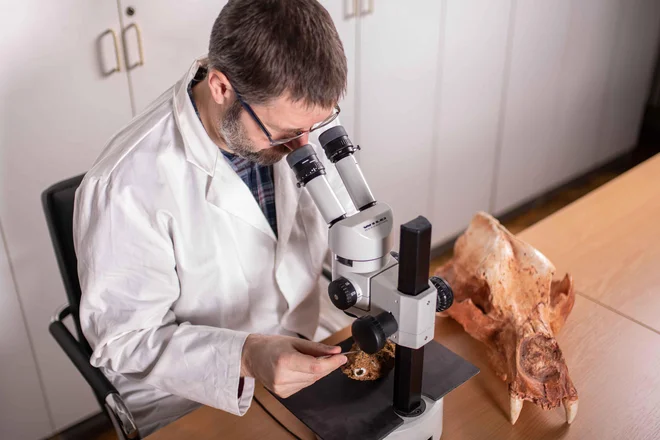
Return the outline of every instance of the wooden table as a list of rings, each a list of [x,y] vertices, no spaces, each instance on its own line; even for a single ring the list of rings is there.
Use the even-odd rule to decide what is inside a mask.
[[[544,411],[527,401],[515,426],[508,422],[508,395],[505,383],[496,378],[487,363],[482,346],[466,334],[458,324],[447,318],[438,318],[436,326],[436,340],[477,365],[481,373],[445,397],[444,439],[660,439],[660,154],[523,232],[519,236],[539,249],[554,262],[561,276],[566,270],[574,276],[578,293],[574,309],[558,338],[580,398],[578,416],[572,425],[566,425],[563,409]],[[256,403],[245,416],[239,418],[205,406],[150,436],[148,440],[191,438],[202,440],[222,438],[241,439],[263,438],[288,439],[293,438]],[[313,435],[262,388],[254,394],[273,415],[301,438],[312,439]],[[331,338],[330,343],[347,338],[348,330],[343,330]]]
[[[556,266],[558,271],[569,271],[574,277],[578,294],[660,333],[660,154],[642,164],[522,232],[519,236],[543,252]]]

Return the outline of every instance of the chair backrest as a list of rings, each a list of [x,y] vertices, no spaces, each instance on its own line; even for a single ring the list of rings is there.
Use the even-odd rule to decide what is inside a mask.
[[[81,296],[81,290],[77,270],[77,261],[73,241],[73,216],[75,193],[83,178],[84,174],[60,182],[46,189],[42,194],[42,202],[53,246],[71,310],[74,319],[79,342],[91,353],[90,347],[82,333],[79,316],[79,308]]]

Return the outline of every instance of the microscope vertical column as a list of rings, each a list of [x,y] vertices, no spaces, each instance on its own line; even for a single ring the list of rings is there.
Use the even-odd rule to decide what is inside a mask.
[[[421,216],[401,226],[399,257],[398,290],[405,295],[417,296],[429,288],[428,280],[430,259],[431,225],[426,218]],[[413,349],[397,345],[395,354],[394,401],[394,409],[403,416],[412,416],[420,414],[424,409],[421,395],[424,354],[424,347]]]

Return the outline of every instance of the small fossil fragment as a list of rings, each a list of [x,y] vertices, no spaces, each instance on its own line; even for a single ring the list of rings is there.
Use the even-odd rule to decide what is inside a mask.
[[[366,381],[376,380],[387,375],[394,368],[395,350],[395,346],[392,342],[388,341],[383,349],[372,355],[370,355],[360,350],[355,342],[351,348],[351,351],[356,350],[358,352],[347,355],[348,361],[342,368],[342,372],[350,378],[355,380]]]

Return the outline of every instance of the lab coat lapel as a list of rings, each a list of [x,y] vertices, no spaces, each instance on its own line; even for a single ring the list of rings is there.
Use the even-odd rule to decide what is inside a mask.
[[[250,190],[247,186],[231,167],[227,162],[223,155],[219,154],[217,158],[216,169],[207,191],[207,201],[212,204],[254,227],[268,236],[275,242],[277,240],[273,231],[265,216]]]
[[[218,146],[214,144],[207,134],[193,107],[188,95],[187,86],[201,65],[207,63],[203,57],[194,62],[185,76],[174,88],[174,98],[175,116],[183,141],[187,160],[202,170],[209,176],[206,194],[206,200],[213,205],[228,212],[235,217],[251,225],[275,241],[276,237],[269,223],[247,185],[242,180],[231,167],[219,150]]]
[[[276,268],[281,262],[285,254],[295,220],[298,204],[302,191],[297,185],[295,176],[284,159],[274,165],[274,173],[276,200],[276,210],[278,229],[278,242],[276,256]]]

